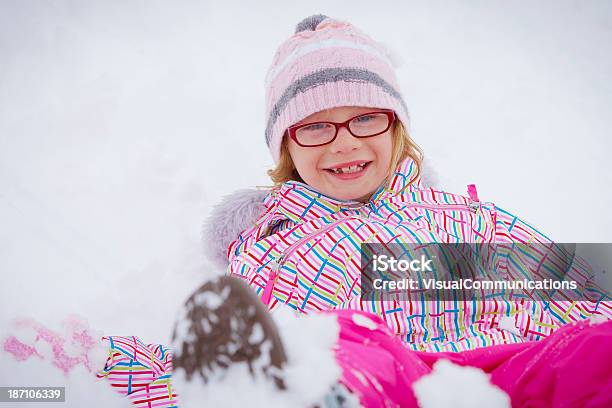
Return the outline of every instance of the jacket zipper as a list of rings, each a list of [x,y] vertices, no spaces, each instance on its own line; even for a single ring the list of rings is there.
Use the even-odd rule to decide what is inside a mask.
[[[329,224],[323,228],[312,234],[308,234],[301,238],[286,249],[277,260],[273,260],[273,266],[270,270],[267,283],[266,284],[261,299],[264,304],[268,306],[275,283],[279,275],[279,272],[283,265],[286,258],[294,252],[296,248],[303,244],[307,240],[313,239],[325,233],[339,223],[351,219],[361,219],[364,217],[350,216],[348,217],[344,217]]]
[[[281,255],[278,259],[271,261],[274,264],[270,271],[262,296],[262,301],[265,305],[269,304],[274,286],[280,271],[287,257],[293,254],[294,251],[306,241],[314,239],[328,231],[339,223],[354,219],[363,220],[365,217],[357,216],[348,216],[335,221],[314,233],[306,235],[289,246]],[[443,209],[476,212],[480,206],[480,202],[470,201],[469,205],[457,204],[433,204],[407,203],[407,206],[420,208]],[[368,204],[364,204],[346,208],[355,209],[360,209]]]

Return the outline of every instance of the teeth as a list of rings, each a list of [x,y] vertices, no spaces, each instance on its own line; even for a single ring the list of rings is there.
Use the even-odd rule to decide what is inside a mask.
[[[337,174],[344,173],[342,174],[353,173],[359,171],[360,171],[365,167],[366,163],[361,163],[363,164],[350,166],[348,167],[338,168],[332,169],[333,172]]]

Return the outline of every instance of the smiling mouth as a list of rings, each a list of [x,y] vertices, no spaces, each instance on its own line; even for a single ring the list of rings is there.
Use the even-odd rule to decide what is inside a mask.
[[[349,166],[339,167],[334,167],[323,169],[333,174],[348,174],[357,173],[363,171],[372,161],[363,161],[361,162],[357,162]]]

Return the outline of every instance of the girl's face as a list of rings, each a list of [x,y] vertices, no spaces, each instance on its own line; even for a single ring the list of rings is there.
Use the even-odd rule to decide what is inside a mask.
[[[299,145],[292,139],[287,136],[287,146],[294,165],[304,182],[326,195],[343,200],[350,200],[367,201],[371,195],[385,180],[389,173],[392,153],[392,125],[386,132],[379,135],[366,138],[355,138],[345,127],[339,130],[336,139],[326,145],[314,147],[304,147]],[[296,124],[303,124],[320,121],[343,122],[357,115],[377,110],[377,108],[359,107],[339,107],[314,113]]]

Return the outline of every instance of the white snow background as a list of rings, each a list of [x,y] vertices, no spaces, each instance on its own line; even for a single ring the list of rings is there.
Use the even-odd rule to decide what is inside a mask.
[[[612,2],[542,1],[533,2],[477,1],[456,3],[432,1],[311,1],[291,4],[283,1],[64,1],[0,0],[0,326],[16,316],[27,315],[52,325],[74,312],[86,317],[91,326],[112,335],[137,335],[147,342],[168,343],[178,305],[206,278],[221,273],[206,260],[201,252],[200,229],[213,204],[236,189],[269,184],[265,171],[273,165],[264,141],[264,76],[278,45],[293,33],[295,25],[307,15],[321,13],[348,21],[391,48],[403,61],[397,71],[403,95],[410,110],[412,135],[436,170],[442,188],[464,194],[468,183],[476,183],[481,200],[492,201],[532,223],[558,242],[612,242],[610,137],[612,86]],[[0,383],[6,383],[5,375],[0,366]]]

